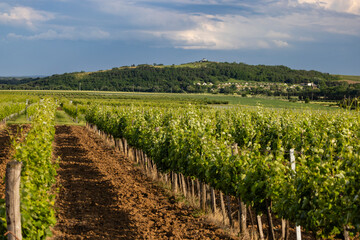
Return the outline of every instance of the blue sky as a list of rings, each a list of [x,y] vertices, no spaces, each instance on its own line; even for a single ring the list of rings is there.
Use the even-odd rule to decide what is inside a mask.
[[[284,65],[297,69],[312,69],[337,74],[360,75],[360,0],[189,0],[136,0],[130,1],[114,0],[3,0],[0,3],[0,76],[46,75],[77,71],[93,71],[134,64],[152,63],[177,64],[195,61],[205,58],[213,61],[240,62],[251,64]]]

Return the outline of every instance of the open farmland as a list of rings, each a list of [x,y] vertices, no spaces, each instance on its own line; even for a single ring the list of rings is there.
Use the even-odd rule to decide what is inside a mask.
[[[360,83],[360,76],[356,76],[344,75],[339,75],[339,81],[343,81],[348,83],[351,84],[356,84]]]
[[[262,104],[236,104],[238,100],[224,104],[216,104],[207,96],[196,95],[190,96],[146,94],[142,95],[71,92],[33,92],[34,96],[18,94],[19,103],[30,97],[34,100],[18,110],[21,114],[8,121],[19,124],[30,123],[14,145],[14,150],[6,150],[2,164],[14,158],[23,161],[22,191],[31,194],[34,198],[24,200],[22,207],[26,219],[23,226],[23,237],[31,239],[36,233],[44,238],[51,235],[53,239],[78,239],[84,237],[95,239],[232,239],[265,235],[265,237],[295,239],[295,223],[301,225],[303,239],[324,238],[340,238],[344,232],[356,239],[359,228],[358,216],[359,168],[359,137],[360,119],[357,111],[348,111],[323,106],[318,111],[303,103],[294,103],[307,107],[291,109],[279,106],[267,108]],[[10,146],[11,140],[3,131],[2,145]],[[213,212],[218,213],[217,225],[208,221]],[[39,202],[47,205],[48,212],[36,210]],[[292,170],[290,160],[294,156],[296,160],[296,173]],[[40,183],[50,187],[46,191],[35,187]],[[9,129],[14,132],[14,125],[3,125],[4,129]],[[225,101],[232,96],[220,96],[217,100]],[[288,220],[282,229],[281,218]],[[41,100],[36,95],[40,94],[48,96]],[[41,180],[35,176],[45,176]]]

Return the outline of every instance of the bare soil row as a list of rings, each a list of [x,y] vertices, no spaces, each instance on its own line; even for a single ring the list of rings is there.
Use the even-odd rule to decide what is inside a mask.
[[[53,230],[54,234],[53,239],[232,239],[223,230],[205,221],[204,217],[195,217],[193,209],[178,202],[162,188],[155,184],[141,173],[140,169],[127,159],[118,151],[108,146],[94,133],[81,126],[57,126],[54,147],[54,158],[60,157],[57,182],[59,190],[56,201],[56,207],[58,223]]]
[[[111,147],[96,134],[81,126],[71,126],[61,125],[56,127],[56,132],[54,144],[54,160],[59,159],[59,166],[57,180],[56,210],[58,223],[53,230],[54,235],[51,239],[235,239],[218,227],[210,223],[203,217],[199,217],[194,213],[194,209],[175,200],[174,196],[145,176],[139,167],[128,159],[119,151]],[[3,181],[5,174],[7,162],[11,160],[12,153],[11,142],[14,138],[18,141],[23,141],[26,132],[30,129],[30,125],[10,125],[0,130],[0,174],[1,178],[0,191],[0,198],[4,198],[5,186]],[[291,228],[291,239],[295,239],[295,230]],[[279,232],[280,222],[276,222],[276,228]],[[303,239],[311,239],[308,233]],[[25,130],[20,132],[21,127]]]

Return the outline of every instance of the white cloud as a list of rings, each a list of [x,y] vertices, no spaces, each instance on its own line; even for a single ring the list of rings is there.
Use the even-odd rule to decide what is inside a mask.
[[[25,25],[30,28],[31,33],[26,34],[13,31],[7,37],[30,40],[45,39],[49,40],[56,39],[76,40],[81,39],[89,40],[106,39],[136,40],[154,42],[159,42],[179,48],[190,49],[257,49],[293,47],[300,41],[319,41],[319,36],[325,33],[360,36],[360,15],[353,14],[359,11],[359,0],[246,0],[242,1],[232,0],[136,0],[132,1],[120,0],[87,0],[88,6],[93,8],[92,11],[99,11],[99,16],[107,18],[90,21],[86,21],[80,17],[73,15],[67,16],[36,10],[32,8],[19,6],[13,7],[4,7],[0,4],[0,23]],[[191,9],[197,9],[196,13],[186,11],[186,7],[177,9],[178,5],[184,6],[196,4],[205,6],[192,6]],[[58,22],[62,19],[77,19],[77,22],[66,21],[67,27]],[[235,6],[246,11],[233,12],[229,6]],[[205,5],[211,5],[211,11],[207,12]],[[219,6],[218,10],[215,14],[214,5]]]
[[[281,32],[272,31],[272,30],[268,32],[267,35],[269,38],[273,38],[288,39],[292,37],[287,33]]]
[[[238,1],[234,0],[171,0],[171,3],[183,4],[192,5],[216,5],[233,4],[238,4]],[[153,3],[169,3],[169,0],[137,0],[136,2],[140,3],[144,3],[148,2]]]
[[[221,14],[211,15],[213,14],[199,13],[193,14],[156,7],[150,7],[139,4],[145,1],[133,1],[129,3],[128,1],[106,0],[91,0],[103,11],[118,16],[130,22],[134,27],[133,36],[136,31],[142,36],[147,36],[152,39],[154,37],[169,41],[177,48],[192,49],[236,49],[249,48],[256,49],[260,48],[285,47],[290,45],[286,45],[284,39],[291,38],[290,33],[283,31],[277,27],[282,24],[276,19],[270,21],[262,16],[258,17],[249,17],[237,15]],[[197,3],[208,4],[229,3],[233,1],[214,1],[198,0]],[[188,1],[175,1],[184,3]]]
[[[137,36],[154,40],[154,37],[162,40],[169,41],[174,47],[188,49],[257,49],[293,47],[295,42],[306,41],[315,41],[320,33],[331,33],[353,35],[360,35],[360,24],[355,24],[359,18],[345,15],[334,15],[332,11],[318,11],[325,8],[315,0],[281,0],[277,1],[265,0],[244,1],[240,2],[229,0],[173,0],[172,3],[191,4],[243,6],[249,9],[253,9],[254,13],[249,12],[240,14],[229,13],[220,11],[216,14],[208,14],[205,9],[203,12],[191,13],[173,8],[166,8],[166,1],[162,0],[155,1],[162,4],[151,5],[154,1],[144,0],[127,1],[121,0],[89,0],[102,11],[127,21],[132,30],[131,37]],[[335,0],[325,0],[331,7],[335,8]],[[337,0],[343,2],[343,9],[350,9],[350,4],[346,6],[345,1]],[[352,3],[360,1],[353,0]]]
[[[54,14],[44,11],[42,11],[36,10],[30,7],[20,6],[16,6],[14,7],[8,7],[2,10],[0,10],[0,23],[5,24],[24,25],[28,27],[33,28],[35,27],[36,23],[44,22],[54,18]],[[7,5],[2,5],[5,6]]]
[[[188,49],[214,49],[218,50],[223,49],[241,49],[245,48],[250,49],[258,49],[282,47],[286,47],[291,46],[284,40],[292,38],[289,33],[285,33],[277,31],[277,27],[281,25],[276,18],[270,21],[261,17],[255,18],[251,18],[234,15],[219,16],[205,15],[200,16],[191,16],[192,21],[196,23],[195,27],[186,30],[168,31],[149,31],[148,34],[153,34],[159,37],[171,40],[176,47]]]
[[[297,1],[301,4],[307,3],[308,4],[312,4],[322,8],[329,9],[334,11],[350,13],[360,15],[360,0],[299,0]]]
[[[80,29],[73,27],[58,27],[58,29],[50,29],[44,32],[32,35],[19,35],[14,33],[10,33],[6,36],[9,38],[21,39],[26,40],[53,40],[57,39],[68,40],[95,40],[108,39],[111,35],[107,32],[97,28],[88,28]]]
[[[11,6],[0,2],[0,24],[6,24],[4,25],[25,27],[26,31],[18,30],[17,33],[14,31],[7,34],[7,38],[13,39],[32,40],[54,40],[58,39],[67,40],[91,40],[110,39],[110,33],[97,27],[91,26],[75,25],[62,25],[55,23],[66,19],[70,19],[74,17],[65,16],[24,6]]]
[[[273,40],[274,44],[279,47],[288,47],[289,45],[286,41],[278,40]]]

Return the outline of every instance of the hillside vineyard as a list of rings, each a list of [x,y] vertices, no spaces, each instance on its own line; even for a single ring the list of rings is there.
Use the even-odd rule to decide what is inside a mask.
[[[257,215],[268,214],[270,209],[276,217],[286,219],[319,237],[327,238],[348,232],[356,236],[360,229],[359,195],[360,189],[360,121],[359,112],[339,109],[331,111],[269,109],[261,107],[233,107],[219,108],[203,105],[192,105],[188,102],[182,103],[151,102],[117,103],[105,100],[87,101],[70,101],[65,98],[55,100],[51,98],[40,100],[34,97],[20,97],[9,100],[5,95],[0,106],[17,106],[12,110],[2,110],[3,118],[17,111],[25,110],[26,114],[32,121],[32,126],[22,143],[13,143],[16,150],[14,158],[23,162],[21,190],[24,237],[52,235],[48,227],[56,223],[54,211],[54,194],[48,194],[55,182],[57,162],[52,160],[52,143],[55,131],[55,116],[60,106],[69,115],[75,119],[85,119],[88,124],[118,140],[126,140],[128,145],[145,153],[162,173],[177,173],[192,179],[197,179],[228,196],[241,200],[243,204],[252,208]],[[1,206],[1,230],[5,230],[5,206],[3,202]],[[296,171],[291,169],[290,157],[296,157]]]
[[[253,206],[257,213],[266,213],[267,208],[272,206],[272,211],[280,217],[288,219],[322,237],[327,237],[341,232],[345,226],[358,229],[359,225],[359,191],[360,187],[359,128],[360,120],[358,112],[334,112],[300,111],[236,108],[224,110],[204,109],[194,107],[177,109],[152,107],[101,107],[96,105],[86,112],[86,120],[100,129],[116,138],[125,138],[131,146],[143,150],[156,164],[163,171],[172,171],[196,178],[227,194],[240,197],[245,204]],[[289,151],[294,148],[296,160],[296,174],[290,167],[290,158]],[[232,154],[232,148],[237,145],[238,154]]]

